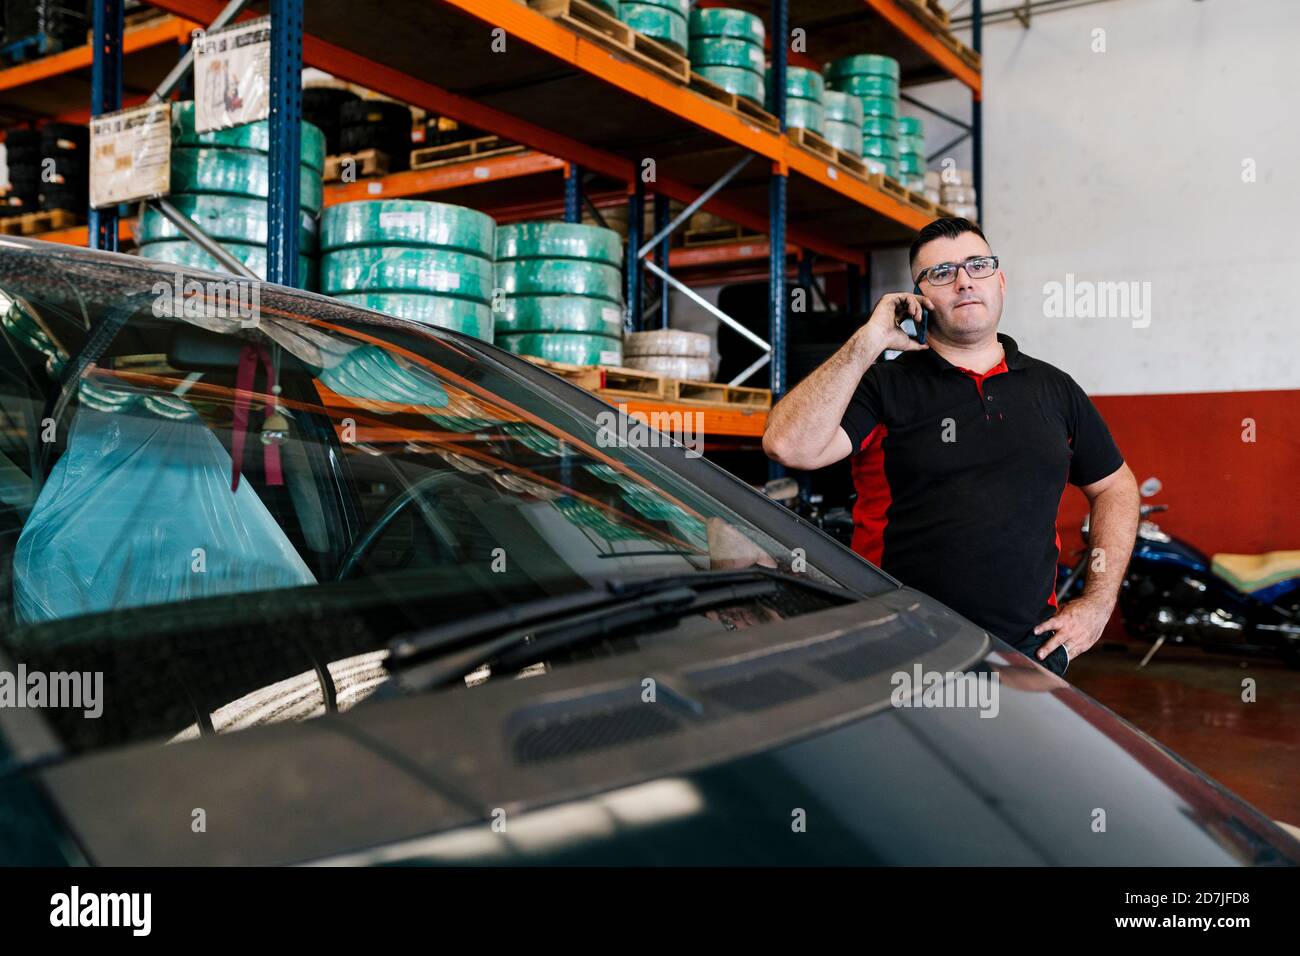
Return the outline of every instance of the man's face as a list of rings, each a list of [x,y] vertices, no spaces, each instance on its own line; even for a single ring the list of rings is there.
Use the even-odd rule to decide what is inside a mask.
[[[934,305],[930,322],[944,338],[960,342],[977,341],[996,329],[1001,314],[1005,290],[1005,277],[1000,269],[984,279],[971,279],[963,267],[949,284],[936,286],[926,277],[919,282],[921,294],[929,298]],[[912,266],[913,278],[929,267],[945,262],[958,263],[971,256],[992,255],[989,245],[975,233],[967,232],[955,238],[940,238],[927,243],[919,250]]]

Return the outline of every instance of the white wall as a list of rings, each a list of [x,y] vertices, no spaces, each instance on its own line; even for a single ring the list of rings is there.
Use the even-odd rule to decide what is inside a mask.
[[[1001,326],[1031,354],[1067,369],[1090,393],[1123,394],[1300,388],[1300,77],[1300,0],[1117,0],[1035,17],[1029,31],[1014,22],[984,28],[985,196],[983,224],[1008,276],[1008,297]],[[1151,282],[1151,322],[1145,329],[1137,318],[1045,318],[1044,284],[1065,281],[1067,272],[1090,282]],[[953,82],[921,89],[926,100],[966,117],[964,90]],[[1241,175],[1243,160],[1255,160],[1257,182],[1244,183]],[[944,129],[927,123],[927,146],[938,148]],[[1092,51],[1097,28],[1105,30],[1106,52]]]

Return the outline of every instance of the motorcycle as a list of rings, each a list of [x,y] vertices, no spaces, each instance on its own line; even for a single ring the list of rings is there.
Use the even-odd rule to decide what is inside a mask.
[[[1275,551],[1257,555],[1223,554],[1208,556],[1188,543],[1163,531],[1148,515],[1169,510],[1167,505],[1143,504],[1134,548],[1119,594],[1118,603],[1124,625],[1130,636],[1153,643],[1137,667],[1144,668],[1165,643],[1195,646],[1212,653],[1268,655],[1278,657],[1290,666],[1300,668],[1300,551]],[[1077,561],[1072,567],[1060,566],[1057,604],[1081,594],[1091,556],[1088,546],[1089,521],[1086,516],[1080,528],[1085,547],[1073,553]],[[1139,492],[1144,499],[1157,495],[1163,486],[1156,477],[1144,481]]]
[[[784,505],[806,520],[827,533],[847,547],[851,546],[853,531],[853,520],[851,512],[842,506],[822,511],[823,495],[810,493],[793,478],[787,476],[771,480],[756,490]]]

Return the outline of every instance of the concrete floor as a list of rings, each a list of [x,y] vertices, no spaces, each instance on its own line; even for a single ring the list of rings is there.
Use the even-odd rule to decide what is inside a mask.
[[[1101,643],[1069,665],[1068,680],[1276,820],[1300,826],[1300,671],[1271,660],[1214,655],[1191,649],[1163,647],[1143,671],[1136,668],[1147,648],[1131,643]],[[1247,677],[1255,679],[1255,703],[1242,702],[1242,681]]]

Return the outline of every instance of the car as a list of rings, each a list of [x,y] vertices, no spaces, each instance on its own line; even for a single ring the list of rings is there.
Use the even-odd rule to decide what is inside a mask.
[[[682,443],[641,428],[635,414],[476,337],[385,316],[308,292],[6,236],[0,239],[0,615],[0,862],[10,865],[523,864],[877,864],[1296,865],[1300,843],[1255,809],[1095,701],[934,599],[907,587]]]

